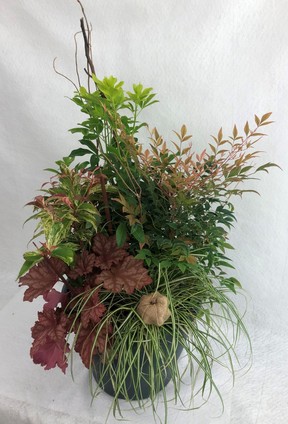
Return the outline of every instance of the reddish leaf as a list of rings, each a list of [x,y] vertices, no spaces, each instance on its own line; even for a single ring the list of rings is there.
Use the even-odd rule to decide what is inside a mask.
[[[52,340],[56,340],[65,338],[67,333],[67,316],[63,312],[59,314],[59,311],[55,311],[52,309],[44,309],[43,312],[38,312],[38,319],[35,323],[31,330],[33,338],[44,342],[48,335]]]
[[[88,286],[88,293],[86,297],[87,300],[83,309],[81,313],[81,317],[82,327],[87,328],[90,321],[91,321],[91,323],[97,324],[101,319],[106,310],[106,307],[101,303],[99,297],[98,292],[96,289],[94,292],[90,297],[91,290],[90,286],[89,288]]]
[[[65,340],[67,333],[68,323],[67,316],[62,312],[47,308],[38,313],[38,320],[32,328],[32,336],[34,339],[30,352],[30,354],[33,359],[34,363],[40,364],[45,367],[46,370],[56,366],[57,364],[65,374],[65,372],[67,365],[65,354],[69,352],[69,347]]]
[[[58,199],[59,203],[61,203],[62,202],[71,208],[72,208],[73,205],[69,198],[65,194],[61,193],[53,195],[49,199],[50,201],[56,199],[56,203]]]
[[[79,331],[75,345],[75,351],[79,353],[83,363],[88,369],[91,364],[92,356],[98,353],[103,353],[107,347],[109,335],[112,333],[112,325],[104,326],[100,331],[97,340],[95,339],[97,332],[97,326],[90,325],[89,327],[85,328],[82,325]]]
[[[133,293],[134,289],[140,289],[144,286],[150,284],[152,280],[148,273],[147,269],[143,265],[143,261],[136,259],[132,256],[128,256],[119,264],[114,266],[109,270],[103,270],[97,278],[98,283],[103,283],[104,288],[112,292],[119,292],[125,290],[129,294]]]
[[[54,289],[53,289],[49,292],[44,294],[43,297],[44,299],[47,303],[44,304],[44,309],[54,309],[60,302],[61,304],[61,306],[64,307],[67,305],[68,297],[68,293],[61,293]]]
[[[52,289],[52,288],[62,275],[67,272],[68,268],[64,262],[57,258],[45,258],[45,259],[33,266],[24,276],[20,278],[19,283],[20,286],[27,285],[28,287],[24,294],[24,301],[32,301],[40,295],[48,294],[46,293]]]
[[[89,287],[94,287],[99,285],[99,283],[97,281],[97,277],[100,273],[101,271],[99,269],[95,268],[95,271],[86,277],[85,282],[86,280],[87,285],[91,286]]]
[[[26,204],[27,206],[30,205],[35,206],[35,207],[40,209],[44,209],[46,205],[45,204],[45,198],[41,195],[39,195],[35,197],[34,200]]]
[[[77,255],[76,260],[76,262],[74,268],[68,272],[68,276],[72,279],[76,279],[80,276],[85,275],[90,273],[95,265],[95,256],[93,253],[89,254],[87,250],[84,250],[81,254]]]
[[[61,341],[56,341],[51,339],[47,336],[45,343],[40,345],[36,345],[32,346],[30,353],[34,363],[46,367],[43,369],[48,370],[57,366],[65,373],[68,364],[67,363],[66,355],[70,350],[64,339]]]
[[[116,240],[116,236],[107,237],[103,234],[99,233],[94,237],[92,248],[96,255],[95,264],[97,266],[103,270],[109,269],[113,264],[117,264],[125,258],[128,254],[125,249],[125,245],[121,248],[118,247]]]

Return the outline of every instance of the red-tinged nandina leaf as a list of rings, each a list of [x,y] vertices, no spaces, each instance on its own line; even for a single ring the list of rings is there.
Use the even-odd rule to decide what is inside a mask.
[[[66,264],[62,261],[60,259],[51,257],[52,258],[46,258],[32,267],[24,276],[19,279],[19,286],[27,285],[28,287],[24,294],[24,301],[32,301],[40,295],[43,295],[52,289],[52,288],[63,274],[67,272],[68,268]]]
[[[44,294],[43,297],[44,299],[47,303],[44,304],[44,309],[54,309],[60,302],[63,309],[67,305],[68,299],[68,293],[65,293],[59,292],[53,288],[50,292]]]
[[[75,265],[67,274],[71,279],[75,279],[79,277],[80,276],[86,275],[92,272],[93,268],[95,265],[95,256],[93,253],[89,254],[87,250],[84,250],[81,254],[77,255]]]
[[[91,287],[86,287],[86,289],[87,293],[86,300],[84,296],[84,302],[86,302],[81,313],[81,321],[83,328],[87,328],[89,323],[96,324],[100,322],[101,318],[105,312],[106,311],[106,307],[100,302],[99,295],[97,290],[94,290],[93,294],[91,295],[90,296],[91,291]]]
[[[39,195],[35,197],[34,200],[26,204],[26,206],[30,205],[35,206],[35,207],[40,209],[44,209],[46,205],[45,202],[45,198],[41,195]]]
[[[92,356],[98,353],[103,353],[107,347],[109,340],[109,336],[112,332],[112,325],[104,326],[100,331],[96,341],[96,337],[98,330],[97,326],[90,325],[89,327],[85,328],[82,325],[77,335],[75,346],[75,351],[79,353],[80,356],[85,367],[90,368]]]
[[[31,356],[35,364],[40,364],[41,366],[45,366],[44,370],[48,370],[57,366],[65,373],[68,365],[66,355],[70,350],[68,345],[65,340],[59,340],[55,341],[47,337],[44,344],[37,344],[33,345],[30,351]]]
[[[103,270],[110,269],[111,265],[117,264],[125,258],[128,254],[126,250],[127,246],[125,245],[119,248],[116,241],[116,236],[112,236],[108,237],[103,234],[99,233],[94,237],[92,248],[93,252],[97,255],[95,261],[95,265]]]
[[[130,295],[136,289],[140,289],[152,282],[152,280],[148,273],[147,269],[143,265],[143,261],[136,259],[132,256],[127,256],[119,265],[112,266],[110,270],[103,270],[97,278],[98,283],[103,283],[104,288],[112,292],[120,292],[123,290]]]
[[[50,201],[55,199],[59,201],[60,204],[61,202],[65,204],[71,208],[73,207],[72,203],[69,198],[64,194],[59,194],[61,193],[53,195],[49,199]]]

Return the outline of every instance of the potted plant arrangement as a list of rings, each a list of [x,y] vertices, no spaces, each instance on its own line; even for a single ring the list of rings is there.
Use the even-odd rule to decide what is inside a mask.
[[[269,123],[270,113],[257,117],[251,128],[247,122],[242,133],[234,126],[231,137],[224,137],[221,129],[205,151],[195,154],[185,124],[175,135],[175,140],[169,145],[155,129],[149,132],[147,148],[138,139],[139,129],[148,126],[139,120],[141,111],[156,102],[153,90],[136,83],[130,91],[123,89],[123,82],[113,77],[97,78],[90,53],[90,30],[81,19],[87,62],[87,73],[90,79],[89,87],[78,87],[72,100],[85,115],[83,122],[69,131],[79,134],[81,146],[56,163],[55,169],[47,169],[53,175],[42,187],[42,194],[27,204],[33,206],[33,214],[29,219],[37,219],[35,234],[35,249],[24,254],[24,263],[19,274],[19,286],[27,286],[23,299],[30,302],[41,295],[45,302],[32,329],[33,341],[30,354],[34,362],[47,370],[57,366],[65,373],[70,355],[76,351],[89,371],[93,397],[102,389],[113,396],[113,410],[120,408],[119,399],[125,399],[142,408],[149,397],[155,409],[158,392],[165,393],[167,383],[173,384],[175,402],[182,400],[180,390],[182,374],[177,361],[181,352],[186,356],[187,368],[191,375],[191,396],[196,366],[202,371],[202,391],[218,390],[213,378],[212,365],[226,356],[233,372],[234,345],[241,331],[249,338],[239,312],[230,295],[242,289],[239,280],[226,274],[226,268],[233,268],[226,252],[233,247],[228,242],[228,233],[235,221],[233,198],[251,190],[242,184],[275,164],[254,165],[259,154],[257,147],[263,135],[261,128]],[[234,339],[228,339],[220,323],[233,328]],[[92,383],[92,374],[97,382],[96,388]]]

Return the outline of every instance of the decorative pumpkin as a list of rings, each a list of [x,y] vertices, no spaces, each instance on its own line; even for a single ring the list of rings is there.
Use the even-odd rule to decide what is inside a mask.
[[[158,326],[162,326],[166,320],[170,317],[171,313],[169,309],[169,301],[167,297],[163,295],[158,292],[155,292],[150,294],[142,296],[138,305],[137,310],[138,313],[146,324],[153,324]]]

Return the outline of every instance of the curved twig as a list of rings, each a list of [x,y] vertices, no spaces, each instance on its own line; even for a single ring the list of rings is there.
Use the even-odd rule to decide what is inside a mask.
[[[74,54],[75,60],[75,65],[76,71],[79,87],[81,87],[81,83],[79,71],[78,62],[78,50],[77,39],[77,35],[82,33],[82,31],[79,31],[74,34],[75,52],[75,56]]]
[[[77,93],[79,90],[77,86],[73,81],[74,80],[72,80],[64,74],[58,71],[56,68],[55,64],[57,57],[55,57],[53,61],[53,68],[56,74],[60,75],[61,76],[73,84],[73,85],[76,89]]]

